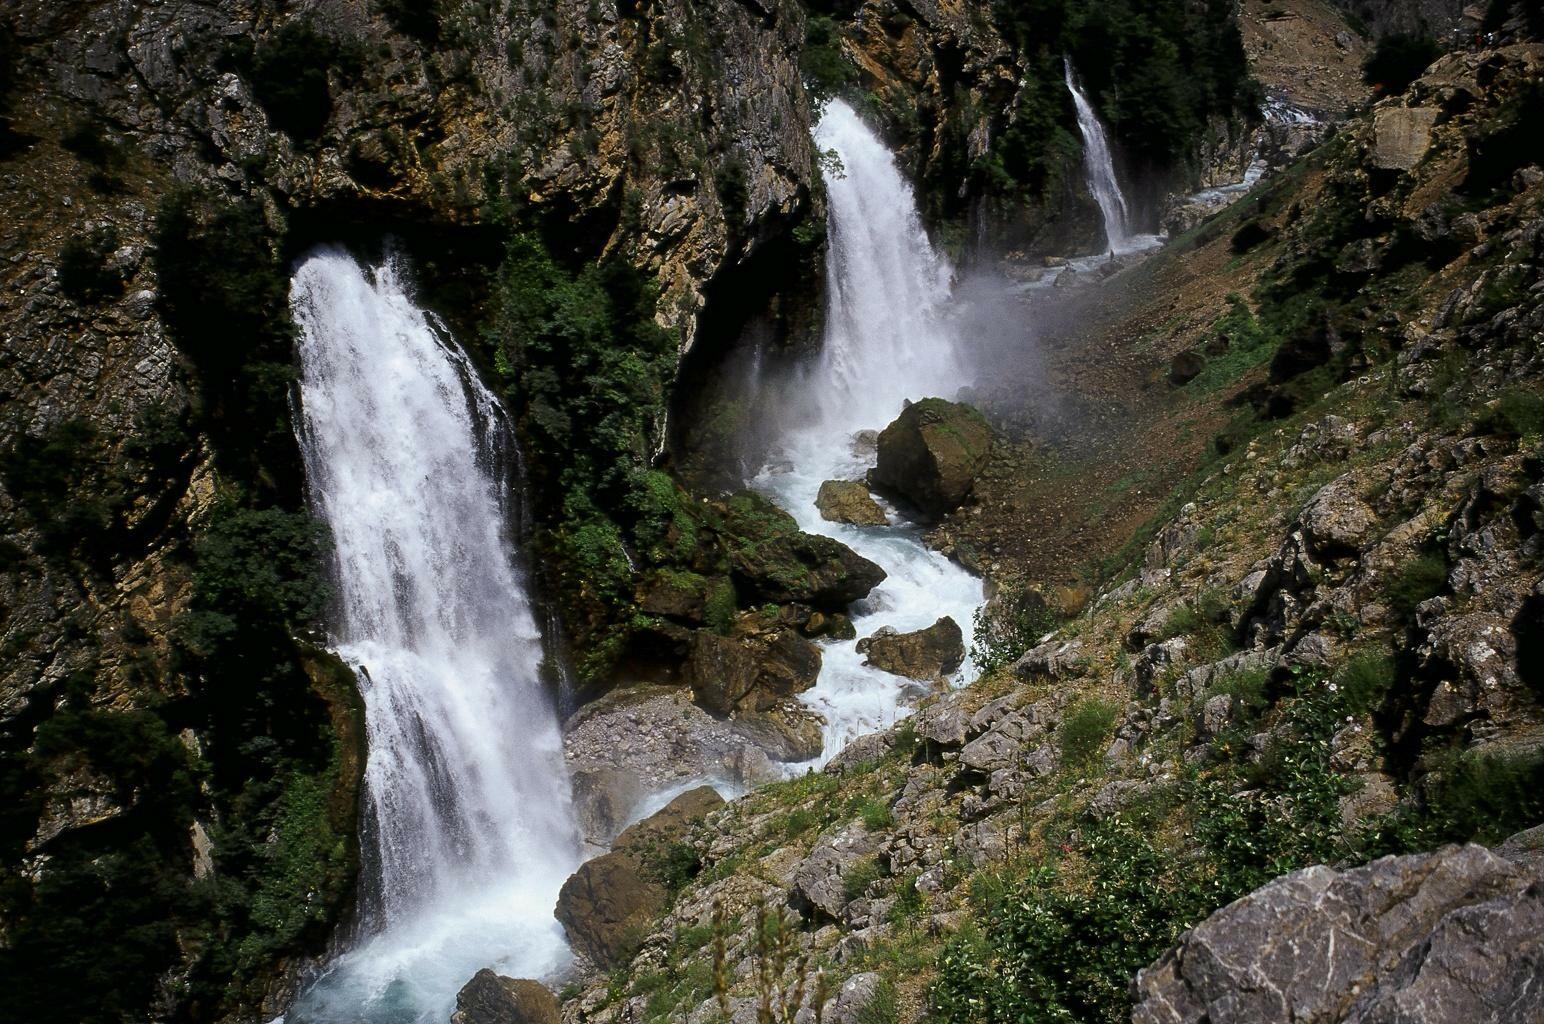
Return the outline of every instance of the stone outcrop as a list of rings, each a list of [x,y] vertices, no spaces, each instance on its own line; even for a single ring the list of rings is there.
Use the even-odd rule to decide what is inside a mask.
[[[1379,169],[1405,171],[1413,169],[1425,155],[1431,144],[1431,130],[1438,113],[1433,107],[1411,108],[1388,106],[1375,112],[1371,157],[1373,165]]]
[[[824,518],[829,521],[865,526],[882,526],[887,524],[888,518],[862,482],[829,480],[822,483],[817,496],[816,505]]]
[[[681,841],[691,825],[724,804],[722,799],[711,787],[699,787],[678,796],[658,812],[624,830],[611,851],[584,863],[562,886],[555,913],[575,950],[602,968],[616,964],[634,952],[654,922],[668,904],[669,895],[659,865],[667,847]]]
[[[785,627],[757,636],[724,636],[701,630],[693,635],[685,671],[686,678],[700,705],[721,714],[767,711],[783,700],[813,687],[818,677],[822,661],[820,648]]]
[[[1218,912],[1188,932],[1177,946],[1135,978],[1133,1024],[1449,1024],[1456,1021],[1527,1021],[1544,1019],[1544,891],[1544,862],[1524,854],[1515,863],[1475,845],[1410,856],[1385,858],[1342,872],[1318,865],[1283,877]]]
[[[451,1024],[561,1024],[561,1007],[552,992],[539,982],[500,976],[490,969],[482,969],[457,994],[455,1011],[451,1018]]]
[[[967,498],[992,449],[992,431],[980,413],[968,406],[931,397],[912,404],[879,435],[877,467],[870,474],[870,483],[907,501],[928,519],[937,520],[960,506]]]
[[[964,659],[965,651],[962,631],[952,618],[945,616],[936,621],[933,625],[910,633],[898,633],[890,629],[883,629],[859,642],[858,650],[866,656],[866,663],[889,673],[923,681],[945,678],[959,668]]]

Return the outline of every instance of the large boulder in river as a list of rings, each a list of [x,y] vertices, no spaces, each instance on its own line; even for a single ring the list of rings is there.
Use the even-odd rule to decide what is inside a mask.
[[[814,687],[823,661],[818,647],[791,629],[783,628],[756,635],[724,636],[704,630],[693,632],[684,674],[698,702],[713,712],[729,715],[768,711],[780,701]]]
[[[490,969],[483,968],[459,992],[456,999],[456,1010],[451,1018],[451,1024],[561,1024],[561,1008],[555,996],[541,983],[525,979],[513,979],[500,976]]]
[[[839,610],[862,598],[887,577],[884,569],[832,538],[802,532],[793,517],[766,498],[747,491],[718,506],[733,574],[741,592],[757,600],[780,604],[797,603],[814,607]]]
[[[901,496],[929,519],[938,519],[960,506],[972,491],[976,479],[985,466],[993,440],[991,429],[979,412],[969,406],[929,397],[911,405],[879,435],[877,467],[871,471],[869,480],[876,488]]]
[[[822,483],[816,498],[816,506],[823,518],[829,521],[864,526],[882,526],[887,524],[888,520],[883,510],[873,498],[865,484],[855,481],[828,480]]]
[[[869,665],[890,673],[918,680],[934,680],[954,672],[963,662],[965,651],[961,627],[950,617],[944,616],[928,628],[904,634],[885,629],[858,643],[858,650],[866,656]]]
[[[1219,911],[1183,935],[1176,946],[1135,978],[1133,1024],[1446,1024],[1475,1021],[1544,1021],[1544,874],[1538,852],[1513,848],[1516,837],[1494,853],[1476,845],[1446,847],[1431,853],[1384,858],[1345,871],[1317,865],[1282,877]]]

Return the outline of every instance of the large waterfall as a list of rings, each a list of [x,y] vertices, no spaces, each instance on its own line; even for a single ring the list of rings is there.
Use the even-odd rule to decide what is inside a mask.
[[[902,410],[905,400],[932,396],[952,398],[966,381],[957,337],[948,316],[952,269],[930,244],[919,219],[915,197],[884,144],[847,104],[835,99],[826,106],[815,132],[817,146],[838,156],[842,170],[827,173],[829,235],[827,325],[822,355],[800,383],[808,415],[782,439],[782,460],[753,481],[793,514],[803,530],[835,537],[886,569],[889,578],[853,610],[859,637],[887,625],[904,632],[928,626],[948,614],[969,634],[974,611],[983,601],[982,581],[921,543],[919,530],[891,514],[891,527],[857,527],[825,521],[814,505],[824,479],[860,479],[873,462],[874,451],[854,444],[854,431],[883,429]],[[904,713],[915,684],[865,665],[851,641],[828,645],[817,687],[803,695],[806,702],[826,716],[826,758],[853,737],[890,725]],[[961,676],[973,672],[967,661]]]
[[[290,1022],[439,1022],[448,1018],[457,989],[477,970],[490,964],[506,974],[537,978],[561,968],[569,954],[552,910],[560,886],[579,861],[556,711],[539,675],[541,640],[508,536],[506,480],[511,443],[501,410],[443,328],[412,303],[395,261],[366,272],[343,251],[321,250],[302,261],[292,280],[290,303],[301,332],[301,442],[312,505],[330,527],[336,548],[335,581],[339,596],[332,633],[336,650],[358,673],[365,704],[369,748],[361,838],[364,866],[357,936],[290,1014]]]
[[[1064,62],[1066,84],[1074,100],[1080,131],[1084,140],[1084,161],[1088,187],[1102,213],[1108,250],[1117,253],[1128,251],[1131,241],[1128,206],[1117,179],[1107,134],[1092,105],[1077,83],[1069,57]]]

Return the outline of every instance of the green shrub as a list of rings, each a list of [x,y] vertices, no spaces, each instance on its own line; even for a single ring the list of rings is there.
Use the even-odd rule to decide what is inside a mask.
[[[108,266],[108,261],[119,245],[118,233],[111,227],[103,227],[84,234],[72,236],[61,249],[58,268],[58,278],[61,291],[70,299],[81,304],[96,304],[122,293],[124,283],[122,272]]]
[[[382,12],[397,31],[414,38],[428,46],[438,43],[441,35],[441,28],[438,0],[378,0]]]
[[[1096,698],[1088,698],[1079,703],[1064,717],[1058,730],[1057,740],[1063,763],[1074,768],[1086,767],[1094,763],[1107,747],[1114,726],[1117,710],[1113,705]]]
[[[1404,92],[1443,51],[1436,40],[1426,33],[1396,33],[1381,38],[1363,65],[1363,80],[1385,95],[1396,95]]]
[[[806,18],[806,39],[800,58],[801,71],[814,99],[818,101],[841,94],[857,80],[857,70],[842,52],[840,28],[834,20],[827,16],[812,14]]]
[[[850,901],[862,897],[870,885],[884,875],[876,858],[870,857],[853,863],[842,873],[843,894]]]
[[[1403,621],[1412,618],[1416,607],[1426,600],[1438,595],[1446,586],[1450,569],[1445,552],[1424,550],[1412,557],[1410,561],[1397,569],[1384,588],[1384,601],[1391,611]]]
[[[357,70],[359,59],[355,49],[318,32],[307,19],[299,19],[288,23],[258,44],[250,59],[250,81],[254,94],[276,127],[299,143],[308,143],[320,138],[334,106],[328,77],[335,72],[346,76]]]
[[[1544,750],[1534,749],[1529,751],[1488,753],[1472,751],[1454,751],[1435,759],[1433,767],[1420,786],[1424,799],[1416,808],[1398,811],[1375,828],[1370,845],[1375,852],[1408,852],[1429,849],[1447,842],[1476,842],[1491,845],[1517,832],[1544,823]]]
[[[1544,435],[1544,397],[1537,390],[1515,385],[1502,392],[1492,409],[1488,409],[1477,425],[1480,431],[1506,437],[1529,438]]]

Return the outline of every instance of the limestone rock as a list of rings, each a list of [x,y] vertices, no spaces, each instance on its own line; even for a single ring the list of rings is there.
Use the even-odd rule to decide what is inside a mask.
[[[561,1017],[560,1005],[552,993],[540,983],[532,980],[502,977],[484,967],[457,993],[455,1013],[451,1016],[451,1024],[559,1024]]]
[[[877,467],[870,473],[870,482],[883,490],[897,494],[916,507],[926,518],[937,520],[961,505],[972,491],[976,478],[984,467],[993,443],[992,431],[980,413],[968,406],[931,397],[912,404],[879,435]]]
[[[825,520],[836,522],[867,526],[885,526],[888,521],[884,511],[873,498],[862,482],[829,480],[822,483],[816,498],[816,505]]]
[[[858,823],[854,823],[829,836],[822,838],[794,872],[790,895],[794,903],[838,921],[849,900],[846,890],[847,877],[861,864],[870,860],[878,850],[879,840]]]
[[[654,920],[666,909],[668,894],[662,885],[647,876],[636,859],[625,852],[614,851],[586,862],[565,882],[560,891],[555,913],[574,949],[602,967],[621,963],[635,951]]]
[[[859,642],[858,650],[866,656],[866,663],[889,673],[919,680],[931,680],[944,677],[958,669],[963,662],[965,651],[962,630],[952,618],[944,616],[929,627],[909,633],[879,632]]]
[[[1412,169],[1421,161],[1431,144],[1431,130],[1439,112],[1434,108],[1412,108],[1391,107],[1377,110],[1374,115],[1373,138],[1371,158],[1374,166],[1381,169],[1407,171]]]
[[[1342,872],[1318,865],[1282,877],[1216,913],[1184,935],[1178,945],[1136,976],[1133,1024],[1447,1024],[1457,1021],[1535,1021],[1544,1019],[1544,902],[1544,880],[1537,863],[1514,863],[1471,844],[1412,856],[1388,857]]]
[[[919,739],[939,747],[950,748],[962,746],[968,736],[969,718],[956,702],[947,697],[937,703],[919,711],[915,718],[916,735]]]
[[[1301,514],[1302,527],[1312,549],[1321,557],[1354,553],[1368,536],[1376,522],[1376,517],[1371,508],[1357,496],[1346,479],[1342,477],[1320,489],[1310,500]]]
[[[664,808],[625,829],[614,842],[614,850],[641,855],[660,844],[678,841],[684,837],[692,824],[725,805],[725,801],[714,787],[705,785],[688,790],[672,799]]]
[[[1037,646],[1029,651],[1013,664],[1012,669],[1021,678],[1040,677],[1060,679],[1075,672],[1085,664],[1082,644],[1077,641],[1057,641],[1053,640]]]

